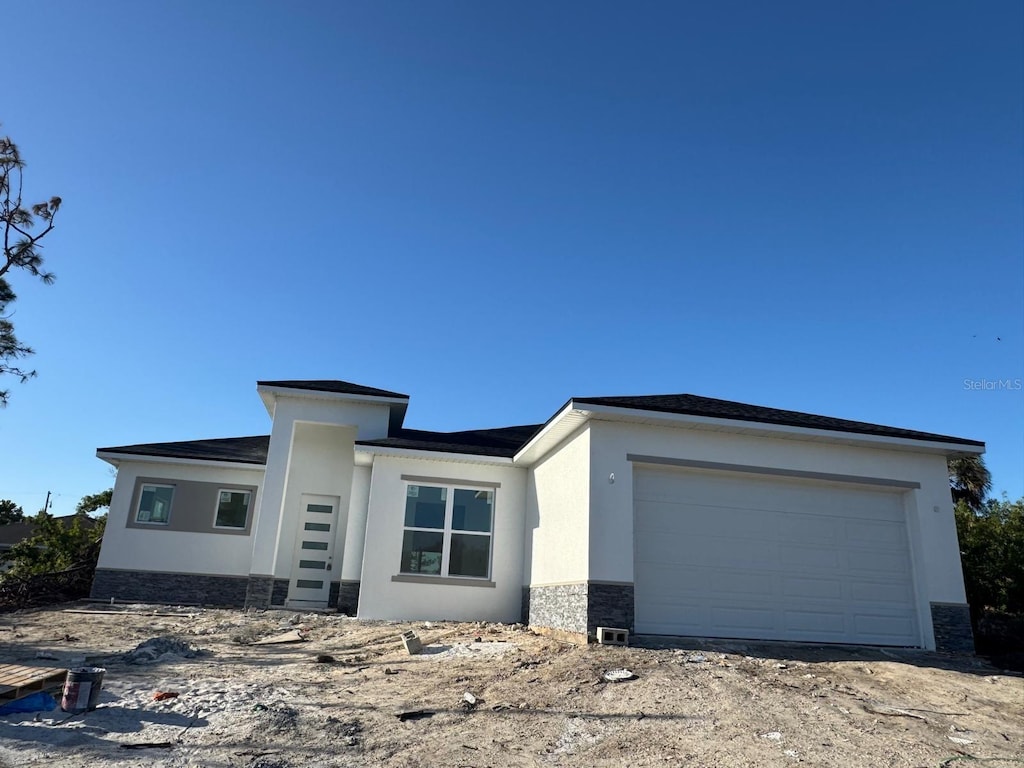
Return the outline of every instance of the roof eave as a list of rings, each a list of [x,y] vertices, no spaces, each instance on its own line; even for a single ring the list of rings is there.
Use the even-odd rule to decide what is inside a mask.
[[[514,463],[529,465],[540,459],[567,437],[589,418],[580,411],[574,408],[574,401],[570,400],[553,415],[516,453],[513,457]]]
[[[253,471],[265,471],[265,463],[236,461],[229,460],[199,459],[144,454],[126,453],[113,451],[97,450],[96,456],[117,468],[122,462],[160,463],[238,469]]]
[[[760,435],[770,437],[852,445],[864,445],[887,449],[939,454],[949,457],[963,455],[982,455],[985,451],[984,444],[919,439],[793,426],[735,419],[701,416],[579,402],[570,399],[514,457],[515,464],[531,464],[539,460],[583,424],[592,419],[596,420],[681,426],[718,431]]]
[[[388,406],[391,411],[391,423],[397,423],[399,428],[404,419],[409,403],[409,397],[391,397],[331,392],[319,390],[290,387],[273,386],[257,383],[257,390],[269,415],[273,418],[276,401],[277,397],[286,397],[337,402],[350,402],[359,404]]]

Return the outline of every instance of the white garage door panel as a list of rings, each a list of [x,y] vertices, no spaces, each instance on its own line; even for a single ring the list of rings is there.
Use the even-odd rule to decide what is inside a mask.
[[[801,600],[810,600],[819,599],[832,600],[843,599],[843,585],[841,581],[836,579],[797,577],[782,577],[780,587],[781,593],[786,597]]]
[[[774,523],[759,510],[737,508],[697,504],[690,502],[690,506],[696,511],[701,512],[704,519],[702,531],[705,535],[749,539],[755,541],[762,540],[774,531]],[[664,515],[653,514],[647,522],[652,532],[659,530],[666,535],[682,535],[685,539],[685,530],[681,530],[673,520],[672,511],[677,508],[679,502],[656,500],[644,502],[653,510],[662,510]]]
[[[785,626],[796,632],[806,632],[827,633],[840,638],[845,630],[845,618],[843,614],[802,611],[788,611],[784,613]]]
[[[920,644],[908,542],[901,493],[812,482],[688,470],[637,467],[634,474],[635,592],[635,628],[638,633],[906,645]]]
[[[913,592],[909,583],[901,581],[880,582],[860,581],[850,582],[848,592],[850,600],[868,604],[883,604],[887,603],[904,606],[913,602]]]

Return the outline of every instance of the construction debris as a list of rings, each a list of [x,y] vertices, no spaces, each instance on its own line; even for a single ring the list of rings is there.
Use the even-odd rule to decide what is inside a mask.
[[[1021,717],[1022,679],[975,666],[973,658],[905,652],[915,663],[883,661],[877,650],[824,647],[750,647],[752,660],[734,652],[735,643],[702,642],[700,646],[645,639],[635,648],[563,645],[545,636],[469,623],[439,623],[426,630],[421,622],[358,621],[333,614],[302,615],[307,642],[263,647],[238,645],[232,638],[242,632],[254,640],[299,629],[293,625],[278,630],[285,611],[247,612],[207,609],[179,619],[152,619],[151,606],[137,605],[130,615],[70,615],[58,609],[0,616],[14,631],[0,631],[0,654],[18,664],[78,665],[34,660],[40,649],[79,654],[109,668],[98,709],[78,715],[53,710],[0,716],[0,765],[129,765],[147,768],[181,768],[187,764],[243,768],[299,768],[307,766],[437,765],[443,767],[526,764],[575,766],[657,762],[659,755],[693,765],[881,765],[898,753],[907,765],[936,767],[943,755],[965,750],[989,757],[1020,757],[1024,728]],[[201,646],[203,658],[131,665],[117,656],[158,635]],[[422,652],[410,657],[398,637],[411,628],[422,640]],[[607,681],[604,673],[623,669],[631,685]],[[170,743],[172,747],[119,748],[121,743]],[[335,664],[313,664],[317,655],[332,655]],[[178,698],[154,700],[157,692],[181,692]],[[65,633],[82,638],[75,644],[58,642]],[[184,648],[150,646],[153,655]],[[965,746],[947,737],[975,742]],[[868,660],[876,674],[863,671]]]
[[[423,647],[421,641],[413,630],[410,630],[403,633],[400,638],[404,645],[406,652],[410,655],[415,655],[421,652]]]
[[[302,642],[306,639],[300,630],[296,629],[280,635],[276,635],[268,637],[255,641],[252,645],[263,645],[284,644]]]
[[[0,611],[8,611],[36,606],[54,605],[87,596],[91,587],[100,544],[98,540],[85,551],[83,561],[66,570],[20,577],[6,574],[0,582]]]
[[[160,662],[171,662],[198,657],[204,653],[201,649],[186,642],[170,636],[164,636],[149,639],[141,643],[133,650],[123,655],[124,662],[135,664],[150,664]]]
[[[616,683],[636,679],[637,676],[631,671],[627,669],[614,669],[604,673],[603,677],[604,681]]]
[[[0,705],[23,698],[38,692],[47,692],[60,690],[65,682],[67,670],[63,668],[41,667],[35,667],[16,665],[0,665]]]
[[[417,720],[431,717],[435,714],[433,711],[422,709],[416,709],[414,710],[403,710],[395,713],[395,716],[402,722],[413,720]]]
[[[168,741],[163,742],[152,742],[130,743],[123,743],[118,746],[122,749],[131,750],[137,750],[154,748],[169,749],[173,747],[172,743]]]

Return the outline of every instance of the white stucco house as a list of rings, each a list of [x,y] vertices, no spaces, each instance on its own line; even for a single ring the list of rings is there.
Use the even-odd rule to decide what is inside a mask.
[[[983,442],[688,395],[572,398],[542,424],[442,434],[405,428],[408,395],[339,381],[260,381],[256,388],[272,420],[270,435],[101,448],[96,455],[119,468],[92,597],[255,607],[335,608],[364,618],[521,621],[586,637],[601,625],[647,634],[866,644],[964,650],[972,646],[946,463],[950,456],[983,453]]]

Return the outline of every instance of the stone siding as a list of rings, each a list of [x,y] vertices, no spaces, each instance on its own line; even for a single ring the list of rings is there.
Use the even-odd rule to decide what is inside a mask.
[[[588,618],[587,595],[587,585],[583,583],[573,584],[530,587],[528,599],[528,625],[552,628],[586,635]]]
[[[247,587],[244,606],[247,609],[264,609],[270,606],[274,580],[272,577],[254,576],[249,576],[247,583]]]
[[[337,606],[339,611],[349,616],[356,616],[358,607],[360,586],[360,582],[344,581],[340,585],[340,592],[336,603],[331,603]]]
[[[328,602],[327,604],[329,609],[330,608],[337,606],[339,599],[341,586],[340,582],[331,582],[329,591]]]
[[[97,569],[94,578],[91,593],[93,599],[151,603],[245,607],[250,579],[246,577],[215,576],[209,575],[102,569]]]
[[[930,603],[934,634],[936,643],[936,650],[955,653],[974,654],[975,648],[969,606],[965,604]]]
[[[286,602],[290,583],[288,579],[274,579],[270,605],[275,606],[284,606]]]
[[[606,584],[590,582],[587,587],[587,634],[596,636],[596,627],[601,626],[626,629],[632,632],[634,619],[634,588],[632,584]]]

